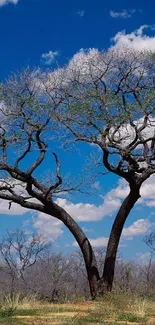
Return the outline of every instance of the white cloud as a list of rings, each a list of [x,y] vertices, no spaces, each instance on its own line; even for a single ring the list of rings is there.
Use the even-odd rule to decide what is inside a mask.
[[[117,144],[121,149],[122,147],[124,148],[130,144],[131,144],[133,140],[134,140],[136,135],[135,126],[136,126],[138,130],[143,126],[144,122],[144,117],[134,121],[133,122],[134,127],[129,124],[124,124],[120,126],[117,130],[113,127],[112,126],[109,132],[109,136],[107,138],[107,145],[111,140],[112,137],[112,144],[113,142],[113,134],[114,136],[114,140],[118,142]],[[149,116],[149,118],[144,129],[140,132],[140,134],[144,140],[146,140],[155,136],[155,118],[154,118],[151,116]],[[143,148],[143,146],[141,145],[137,145],[136,148],[137,149]],[[149,146],[151,142],[152,141],[148,141]]]
[[[131,226],[128,227],[123,229],[122,236],[125,239],[131,239],[135,236],[143,235],[147,233],[152,227],[155,223],[151,223],[149,220],[145,219],[138,219],[138,220],[134,222]]]
[[[93,247],[106,247],[108,242],[108,238],[104,237],[99,237],[95,239],[90,239],[90,242]]]
[[[15,4],[17,4],[19,0],[0,0],[0,7],[4,5],[6,5],[10,3]]]
[[[47,53],[43,53],[41,56],[41,62],[46,65],[51,65],[55,60],[58,55],[59,57],[59,52],[57,51],[51,51],[51,50]]]
[[[111,216],[119,207],[121,203],[120,200],[115,197],[113,198],[111,195],[107,194],[104,198],[104,203],[98,206],[88,203],[79,203],[75,204],[65,199],[57,198],[56,203],[66,210],[76,221],[95,221],[103,219],[106,216]]]
[[[111,195],[114,199],[114,197],[118,198],[123,199],[129,194],[129,188],[128,184],[124,179],[120,179],[118,182],[118,186],[110,191],[109,190],[109,195]]]
[[[132,32],[127,34],[126,31],[121,31],[115,35],[112,40],[114,44],[108,51],[103,53],[95,48],[81,49],[72,57],[67,66],[55,70],[45,75],[45,80],[43,80],[43,75],[40,81],[38,79],[38,89],[43,90],[45,86],[48,88],[49,93],[54,97],[57,88],[65,88],[71,84],[73,80],[77,79],[81,82],[90,82],[96,78],[102,77],[103,80],[108,75],[106,62],[110,62],[111,56],[118,57],[130,55],[130,49],[132,48],[134,54],[134,50],[141,50],[143,49],[155,51],[155,36],[149,36],[145,33],[146,29],[154,30],[155,26],[143,25],[136,30]],[[48,65],[55,59],[55,54],[58,55],[57,51],[49,51],[49,53],[44,53],[42,56],[42,60],[46,60],[43,62]],[[139,73],[143,67],[139,67],[135,72]],[[124,47],[126,47],[126,51],[124,51]],[[116,50],[115,53],[112,51]]]
[[[9,201],[7,201],[0,199],[0,214],[15,215],[22,215],[28,212],[29,210],[25,208],[24,208],[19,205],[15,203],[11,203],[11,206],[9,210]]]
[[[155,30],[155,26],[149,25],[142,25],[136,30],[128,34],[127,35],[125,30],[118,32],[112,40],[115,44],[114,46],[117,48],[124,46],[128,48],[133,48],[137,50],[149,50],[154,52],[155,50],[155,36],[146,36],[148,35],[144,34],[144,30],[148,29],[153,30]]]
[[[133,239],[133,237],[146,234],[155,224],[155,223],[150,223],[150,221],[146,219],[140,219],[136,221],[130,226],[125,228],[124,228],[122,233],[122,237],[121,239],[129,240]],[[94,239],[90,238],[89,239],[89,240],[93,247],[106,247],[108,242],[108,238],[106,237],[99,237]],[[72,246],[77,247],[78,245],[76,241],[75,240],[72,244]],[[125,246],[121,244],[120,244],[121,247]]]
[[[108,242],[108,238],[104,237],[99,237],[95,239],[89,239],[90,242],[93,247],[106,247]],[[78,245],[76,241],[75,240],[72,244],[73,247],[77,247]]]
[[[55,241],[59,236],[63,234],[63,229],[62,231],[63,224],[61,221],[49,215],[42,213],[38,213],[38,217],[37,218],[34,222],[33,227],[39,230],[37,231],[51,241]]]
[[[92,75],[94,76],[98,76],[102,74],[106,69],[106,66],[103,61],[100,54],[99,50],[94,48],[93,48],[85,50],[86,49],[80,49],[80,51],[75,54],[70,61],[67,67],[66,72],[67,75],[69,80],[75,79],[77,77],[79,81],[85,81],[90,79]]]
[[[131,18],[132,16],[136,11],[136,9],[132,9],[126,10],[128,9],[121,9],[123,10],[119,12],[113,11],[115,10],[110,10],[110,12],[109,12],[111,17],[114,18],[122,18],[126,19],[127,18]]]
[[[80,10],[80,8],[77,12],[77,15],[81,17],[83,17],[85,15],[85,11],[84,10]]]
[[[140,190],[141,198],[136,202],[139,204],[144,204],[149,207],[151,207],[155,206],[155,185],[154,187],[155,181],[155,174],[152,174],[142,185]],[[116,199],[115,198],[119,199],[123,199],[127,196],[129,192],[129,188],[128,184],[125,180],[121,179],[120,179],[117,187],[108,192],[107,196],[111,196],[112,200]]]
[[[147,205],[149,205],[152,201],[153,200],[154,202],[155,198],[155,185],[154,187],[155,181],[155,175],[152,175],[147,181],[146,180],[142,186],[141,191],[141,195],[144,200],[145,200]]]
[[[0,199],[0,214],[15,215],[22,215],[26,213],[30,210],[21,206],[20,205],[13,202],[12,201],[10,206],[10,202],[8,200]],[[11,177],[10,177],[6,179],[8,180],[1,179],[0,182],[0,187],[5,185],[6,186],[14,188],[15,193],[23,197],[27,197],[27,192],[25,188],[25,184],[19,181],[15,180]],[[38,203],[38,200],[34,198],[30,199],[27,201],[30,202]],[[8,194],[10,194],[9,191]],[[6,192],[7,194],[7,191]]]

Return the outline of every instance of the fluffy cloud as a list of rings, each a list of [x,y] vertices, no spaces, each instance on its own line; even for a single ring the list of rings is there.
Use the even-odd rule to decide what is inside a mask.
[[[19,0],[0,0],[0,6],[2,6],[10,3],[15,4],[17,4]]]
[[[111,190],[104,196],[99,196],[103,199],[103,203],[99,205],[92,204],[88,203],[73,203],[63,198],[57,198],[56,203],[66,210],[76,221],[95,221],[103,219],[106,216],[110,216],[117,211],[120,206],[122,200],[127,196],[129,192],[129,188],[128,184],[124,179],[120,179],[117,186]],[[152,175],[149,179],[144,182],[141,188],[141,198],[138,202],[145,204],[150,207],[155,205],[155,175]],[[17,214],[19,215],[25,213],[30,210],[21,207],[13,202],[9,211],[9,205],[8,201],[0,200],[0,213],[3,213],[15,215]],[[19,186],[18,192],[23,194],[24,189]],[[51,217],[47,216],[47,220],[45,217],[44,221],[50,220]],[[32,199],[32,201],[37,203],[37,200]],[[98,182],[97,185],[95,183],[95,189],[98,185]]]
[[[150,229],[151,231],[152,226],[155,225],[155,224],[150,222],[149,220],[145,219],[140,219],[136,221],[132,224],[132,225],[128,227],[123,229],[122,236],[125,239],[131,239],[135,236],[142,235],[146,234]]]
[[[141,197],[137,203],[141,204],[145,204],[146,206],[151,207],[155,206],[155,185],[154,187],[155,181],[155,174],[154,174],[149,177],[143,184],[140,191]],[[120,179],[116,188],[111,190],[107,195],[112,197],[111,198],[114,200],[114,198],[120,199],[124,199],[128,194],[129,192],[129,188],[128,184],[125,180],[121,179]]]
[[[143,49],[155,51],[155,36],[149,36],[144,33],[147,29],[155,30],[155,26],[143,25],[136,30],[132,32],[127,34],[125,30],[117,33],[111,40],[114,44],[108,51],[104,53],[104,57],[98,49],[94,48],[84,49],[80,49],[79,52],[75,53],[65,68],[57,69],[49,73],[47,78],[46,74],[44,82],[40,81],[40,86],[41,90],[44,89],[44,83],[48,88],[50,93],[54,96],[55,92],[55,89],[60,87],[61,89],[65,88],[70,85],[71,82],[77,78],[80,82],[87,82],[92,81],[92,77],[93,75],[93,80],[102,76],[102,79],[106,77],[107,66],[105,62],[109,61],[111,54],[113,57],[113,51],[116,50],[115,57],[126,55],[131,52],[124,51],[123,47],[130,48],[134,50],[141,50]],[[49,53],[42,54],[42,62],[45,64],[50,65],[58,54],[58,52],[49,51]],[[137,73],[141,72],[141,68],[137,68]]]
[[[133,9],[129,10],[123,9],[123,10],[119,12],[113,11],[115,10],[110,10],[110,16],[113,18],[122,18],[126,19],[127,18],[131,18],[134,13],[136,12],[136,9]]]
[[[111,195],[107,194],[104,198],[103,204],[96,206],[95,204],[83,203],[79,203],[75,204],[65,199],[60,199],[62,198],[57,199],[56,203],[66,210],[76,221],[95,221],[103,219],[103,217],[107,216],[111,216],[119,207],[121,202],[119,198],[114,197],[114,199]]]
[[[62,222],[55,218],[43,213],[38,213],[38,216],[33,225],[38,231],[38,232],[44,236],[48,239],[52,241],[55,241],[59,236],[63,234],[63,229],[62,231],[63,224]]]
[[[29,211],[31,211],[30,210],[23,207],[13,202],[12,201],[10,206],[10,202],[8,200],[0,199],[0,214],[15,215],[22,215]],[[22,182],[14,180],[14,179],[10,177],[6,180],[8,181],[1,179],[0,182],[0,187],[6,185],[9,187],[12,186],[12,187],[17,195],[19,195],[23,197],[27,197],[27,193],[25,189],[25,185]],[[34,199],[29,199],[29,203],[30,202],[38,203],[37,199],[33,198]],[[7,191],[6,192],[7,194]]]
[[[113,214],[117,210],[120,205],[120,200],[116,198],[117,197],[113,198],[108,194],[104,197],[103,204],[97,206],[93,204],[85,203],[79,203],[75,204],[64,199],[58,198],[55,202],[62,207],[77,221],[94,221],[101,220],[105,216],[109,216]],[[54,241],[63,233],[62,226],[63,228],[63,223],[55,218],[52,217],[43,213],[38,213],[38,216],[34,222],[34,226],[38,231],[40,233],[49,239]],[[94,247],[106,246],[108,238],[101,238],[95,239],[89,239]],[[73,242],[73,246],[77,246],[77,242]]]
[[[134,121],[133,122],[134,127],[129,124],[125,124],[120,126],[117,132],[114,127],[111,127],[110,131],[109,132],[109,138],[107,138],[107,144],[113,136],[114,134],[114,140],[117,141],[120,148],[124,148],[130,144],[132,143],[132,142],[135,138],[136,135],[135,126],[138,130],[143,126],[144,122],[144,117]],[[155,132],[155,117],[154,119],[151,115],[148,120],[145,127],[140,133],[140,134],[144,140],[151,139],[149,138],[154,138]],[[136,148],[137,149],[143,148],[143,146],[141,145],[137,145]],[[148,145],[151,145],[151,141],[148,141]]]
[[[136,221],[132,224],[132,225],[124,229],[122,233],[122,241],[123,239],[127,240],[130,240],[137,236],[146,234],[155,224],[155,223],[150,223],[150,221],[146,219],[140,219]],[[108,242],[108,238],[106,237],[99,237],[94,239],[90,238],[89,237],[90,243],[91,243],[93,247],[106,247]],[[78,245],[76,241],[75,240],[72,244],[73,247],[77,247]]]
[[[51,51],[51,50],[47,53],[43,53],[41,56],[41,62],[46,65],[50,65],[55,61],[56,57],[60,56],[59,55],[59,52],[57,51]]]
[[[154,187],[155,181],[155,175],[153,175],[145,182],[144,183],[141,189],[141,195],[144,200],[145,200],[147,205],[149,205],[149,202],[153,200],[155,200],[155,185]]]
[[[108,238],[104,237],[99,237],[95,239],[89,239],[90,242],[92,246],[97,248],[98,247],[106,247],[108,242]],[[75,240],[72,244],[73,247],[78,247],[78,245],[76,241]]]
[[[103,71],[105,71],[105,65],[103,64],[103,60],[101,60],[100,53],[98,49],[92,48],[87,50],[83,49],[82,49],[73,56],[68,65],[66,71],[67,77],[68,75],[68,80],[71,80],[77,76],[80,81],[87,80],[89,80],[92,72],[92,75],[97,76]]]
[[[115,44],[114,46],[117,48],[124,46],[129,48],[131,47],[138,50],[142,50],[144,49],[149,51],[149,50],[154,52],[155,50],[155,36],[146,36],[148,35],[144,34],[144,30],[148,29],[155,30],[155,26],[146,25],[142,25],[136,30],[128,34],[126,34],[125,30],[118,32],[112,40]]]
[[[22,215],[29,211],[28,209],[24,208],[19,205],[15,203],[11,203],[11,207],[9,209],[9,202],[4,200],[0,199],[0,214],[15,215]]]

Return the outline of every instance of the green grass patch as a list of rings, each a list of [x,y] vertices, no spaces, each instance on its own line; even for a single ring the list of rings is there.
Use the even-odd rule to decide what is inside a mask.
[[[126,321],[130,322],[143,323],[147,321],[147,318],[146,317],[142,317],[135,314],[129,313],[121,313],[117,316],[116,320],[121,321]]]
[[[9,324],[14,325],[28,325],[23,321],[25,320],[20,320],[9,317],[3,317],[1,318],[0,316],[0,324],[5,325],[11,325]]]
[[[17,316],[38,316],[42,314],[55,313],[62,314],[60,313],[67,312],[81,312],[81,309],[74,308],[56,307],[41,307],[37,309],[17,309],[14,311],[14,315]]]

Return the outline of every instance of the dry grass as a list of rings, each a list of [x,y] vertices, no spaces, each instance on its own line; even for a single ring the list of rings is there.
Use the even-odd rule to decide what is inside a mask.
[[[155,325],[155,303],[148,301],[145,299],[141,299],[129,294],[118,294],[114,293],[105,295],[103,299],[95,302],[83,302],[60,304],[52,304],[39,302],[34,299],[26,301],[16,303],[16,307],[11,315],[7,315],[7,310],[9,310],[9,302],[7,302],[6,311],[3,306],[5,312],[1,314],[0,320],[0,324],[7,325],[11,324],[16,325],[87,325],[137,325],[135,324],[144,325]]]

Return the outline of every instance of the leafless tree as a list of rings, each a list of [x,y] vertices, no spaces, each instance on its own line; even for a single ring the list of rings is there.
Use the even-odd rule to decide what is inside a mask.
[[[27,234],[22,230],[18,230],[12,231],[8,231],[7,234],[0,243],[0,259],[1,263],[0,270],[9,276],[11,280],[10,289],[10,294],[12,298],[15,291],[15,287],[17,284],[18,280],[22,279],[24,282],[24,275],[25,271],[33,266],[42,255],[49,246],[49,244],[39,235],[32,234],[31,236]]]

